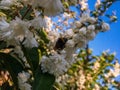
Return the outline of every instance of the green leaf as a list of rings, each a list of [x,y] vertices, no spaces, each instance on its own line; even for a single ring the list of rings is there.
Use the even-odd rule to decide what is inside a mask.
[[[22,17],[23,20],[24,18],[30,20],[34,18],[31,16],[32,11],[31,7],[28,7],[24,6],[20,11],[20,13]]]
[[[44,40],[45,43],[49,43],[49,38],[48,40],[47,33],[44,31],[46,30],[41,29],[43,30],[39,30],[38,33],[42,40]]]
[[[0,41],[0,49],[2,49],[6,47],[6,42],[2,41]]]
[[[38,49],[36,47],[32,48],[26,48],[24,47],[22,48],[25,56],[26,57],[29,64],[30,65],[33,72],[37,70],[36,69],[38,68],[40,57],[40,53],[41,55],[40,49],[38,52]]]
[[[55,76],[48,73],[43,73],[40,69],[40,67],[36,72],[35,79],[33,85],[33,90],[52,90],[53,85],[55,81]]]
[[[67,2],[65,2],[63,3],[64,7],[69,8],[69,3]]]
[[[24,71],[24,66],[22,65],[20,61],[8,54],[2,53],[0,51],[0,62],[3,66],[3,68],[7,69],[9,72],[16,87],[17,86],[18,86],[17,82],[18,83],[17,77],[18,73],[22,71],[23,69]]]
[[[15,74],[16,75],[23,70],[24,66],[23,65],[19,60],[8,54],[2,53],[0,51],[0,62],[7,64],[9,65],[4,67],[8,67],[8,66],[12,68],[12,70]]]
[[[6,17],[6,14],[0,11],[0,17]]]

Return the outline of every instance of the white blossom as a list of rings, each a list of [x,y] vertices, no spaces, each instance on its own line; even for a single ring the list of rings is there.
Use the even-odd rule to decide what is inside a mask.
[[[22,81],[20,82],[26,83],[24,82],[28,82],[26,81],[30,78],[30,74],[27,72],[23,71],[20,73],[18,73],[18,79]]]
[[[88,21],[90,17],[89,12],[85,12],[87,13],[82,13],[82,15],[80,19],[80,22],[83,23],[87,21],[87,19]]]
[[[53,31],[49,31],[48,34],[48,39],[50,40],[48,46],[50,49],[53,49],[56,43],[56,42],[60,36],[60,32],[59,34],[57,30],[51,30]]]
[[[2,20],[0,22],[0,39],[3,40],[7,40],[8,36],[9,38],[10,39],[12,38],[10,37],[9,37],[13,31],[9,30],[10,24],[5,21],[6,20],[2,18]]]
[[[86,20],[92,24],[96,22],[98,20],[94,17],[90,17]]]
[[[76,27],[77,28],[81,28],[82,24],[80,21],[76,21],[74,22]]]
[[[14,49],[14,53],[18,54],[19,57],[23,59],[24,56],[23,51],[22,51],[20,46],[16,46]]]
[[[51,18],[50,18],[46,16],[43,18],[45,18],[46,24],[46,30],[47,32],[51,31],[53,26],[53,22],[52,22]]]
[[[79,4],[81,5],[81,10],[87,10],[88,9],[88,5],[87,0],[79,0]]]
[[[15,46],[20,44],[18,43],[23,41],[24,38],[26,40],[22,43],[27,47],[31,47],[30,48],[39,46],[38,45],[38,44],[34,37],[33,38],[33,33],[28,30],[29,24],[29,23],[24,21],[19,18],[15,18],[17,19],[11,21],[10,24],[5,23],[5,21],[2,21],[0,28],[1,28],[0,33],[0,37],[7,42],[8,45],[14,45]],[[6,24],[6,28],[5,26]]]
[[[31,48],[36,47],[38,47],[38,43],[35,38],[34,38],[32,33],[29,33],[29,34],[23,43],[24,46],[27,47]]]
[[[85,35],[86,35],[86,29],[87,31],[86,27],[83,27],[79,29],[79,33]]]
[[[24,72],[24,71],[20,73],[18,73],[18,81],[19,89],[22,90],[33,90],[31,88],[32,86],[28,83],[27,82],[30,77],[30,74],[28,72]]]
[[[33,0],[32,3],[33,8],[39,6],[43,8],[44,8],[44,14],[48,16],[54,16],[61,13],[62,11],[63,13],[63,6],[60,0]]]
[[[63,17],[67,19],[71,18],[71,14],[64,12],[63,15]]]
[[[101,4],[101,0],[97,0],[97,2],[95,4],[95,8],[98,9],[99,8]]]
[[[93,90],[100,90],[100,86],[97,84],[95,84],[95,86]]]
[[[74,41],[72,40],[68,40],[65,45],[67,47],[74,47],[75,45]]]
[[[94,64],[93,69],[94,67],[94,73],[96,73],[100,67],[100,64],[97,60]]]
[[[34,19],[30,21],[31,27],[32,25],[35,29],[39,29],[43,27],[46,27],[46,23],[44,18],[40,16],[39,17],[35,17]]]
[[[77,81],[76,83],[78,87],[77,90],[80,90],[85,89],[84,82],[85,84],[86,78],[84,74],[83,70],[81,70],[78,72]]]
[[[120,64],[116,61],[115,65],[113,66],[114,68],[114,70],[111,69],[111,72],[115,78],[116,77],[119,75],[120,75]]]
[[[20,83],[19,81],[19,89],[22,90],[33,90],[31,89],[32,87],[30,84],[26,83]]]
[[[0,30],[1,30],[5,29],[9,27],[9,23],[6,22],[4,18],[0,18]]]
[[[102,31],[106,31],[110,29],[110,27],[108,23],[103,22],[102,25]]]
[[[95,25],[90,25],[86,28],[89,30],[95,30]]]
[[[28,27],[28,23],[24,21],[19,18],[16,18],[16,19],[10,22],[10,25],[8,31],[11,31],[11,35],[10,36],[11,38],[15,38],[20,39],[21,42],[21,38],[25,37],[27,33],[28,35],[29,32]],[[7,38],[9,38],[8,36]]]
[[[55,75],[56,76],[62,75],[63,73],[67,71],[69,65],[65,59],[64,56],[65,58],[64,54],[63,56],[56,53],[57,54],[54,54],[48,57],[44,56],[43,56],[41,61],[41,65],[43,72],[48,72]]]
[[[0,8],[5,9],[9,9],[10,6],[16,3],[17,0],[4,0],[0,1]]]
[[[74,33],[72,29],[68,29],[70,30],[66,30],[64,34],[65,34],[65,37],[70,38],[74,35]]]
[[[87,40],[93,40],[95,38],[96,34],[94,31],[89,30],[88,32],[87,30],[86,38],[87,36]]]
[[[75,44],[79,42],[80,40],[80,35],[79,34],[75,34],[73,35],[73,39],[75,43]]]

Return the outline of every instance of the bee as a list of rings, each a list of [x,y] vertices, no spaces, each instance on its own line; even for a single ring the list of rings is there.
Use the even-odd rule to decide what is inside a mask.
[[[69,39],[65,38],[61,37],[60,39],[59,37],[55,45],[54,50],[63,50],[65,47],[65,45],[68,40]]]

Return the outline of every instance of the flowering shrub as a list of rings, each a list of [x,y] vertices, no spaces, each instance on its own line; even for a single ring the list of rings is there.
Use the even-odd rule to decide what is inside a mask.
[[[55,87],[53,87],[54,82],[60,78],[64,74],[65,74],[72,65],[72,64],[77,62],[76,58],[80,55],[75,52],[81,48],[85,48],[89,41],[94,39],[96,35],[100,32],[104,32],[110,29],[109,24],[105,22],[105,20],[101,18],[106,10],[113,4],[114,0],[107,0],[103,1],[97,0],[95,6],[95,10],[90,11],[88,5],[87,0],[1,0],[0,3],[0,73],[0,83],[1,89],[6,90],[40,90],[38,89],[46,90],[50,90]],[[114,13],[110,15],[104,15],[110,18],[110,22],[115,22],[117,18]],[[69,8],[71,5],[77,8],[80,12],[73,11]],[[85,77],[83,69],[82,71],[80,71],[81,76]],[[101,65],[96,65],[94,68],[99,68]],[[81,81],[78,81],[77,85],[79,86]],[[85,81],[81,84],[84,86]],[[91,86],[87,86],[88,89]],[[81,85],[79,89],[83,87],[81,87]]]
[[[102,54],[98,56],[96,56],[92,55],[92,50],[87,48],[88,49],[84,49],[80,50],[77,58],[77,62],[73,64],[71,68],[63,75],[58,77],[54,86],[57,90],[108,90],[112,88],[114,90],[118,90],[120,88],[119,85],[119,81],[118,81],[114,78],[120,75],[120,65],[115,57],[115,53],[110,53],[107,51],[102,52]]]

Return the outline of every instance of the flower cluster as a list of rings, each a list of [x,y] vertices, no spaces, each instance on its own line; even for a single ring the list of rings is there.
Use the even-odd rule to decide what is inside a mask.
[[[63,12],[64,9],[62,4],[60,0],[43,0],[45,1],[41,0],[22,0],[25,5],[29,5],[27,4],[32,5],[33,8],[38,7],[44,8],[43,9],[44,16],[45,15],[50,16],[54,16]]]
[[[2,17],[2,20],[0,22],[0,38],[1,40],[5,40],[7,43],[7,45],[11,45],[16,46],[21,44],[21,43],[26,47],[31,47],[29,48],[36,47],[38,46],[38,44],[33,35],[33,33],[28,30],[29,24],[29,23],[24,21],[19,18],[17,18],[9,23],[7,23]]]
[[[104,22],[103,21],[100,25],[99,23],[97,19],[98,18],[92,17],[90,16],[89,12],[85,12],[87,13],[83,13],[79,21],[77,21],[73,22],[72,27],[71,29],[64,31],[64,33],[57,30],[53,30],[47,31],[48,33],[48,37],[50,41],[48,45],[49,48],[51,52],[49,53],[53,54],[48,57],[44,56],[41,61],[41,64],[44,72],[49,72],[55,75],[58,74],[57,76],[63,74],[69,68],[71,64],[75,62],[73,58],[75,52],[78,48],[82,48],[86,46],[86,45],[89,41],[94,39],[97,33],[102,31],[106,31],[110,29],[109,24],[108,24]],[[59,64],[61,67],[58,68]],[[61,53],[66,52],[63,54]],[[101,24],[101,28],[100,26]],[[49,61],[49,65],[48,63]],[[62,69],[62,73],[61,71]],[[63,48],[60,48],[61,47]],[[54,52],[56,53],[53,53]],[[51,58],[53,59],[50,59]],[[69,63],[70,62],[72,63]]]
[[[88,5],[87,1],[89,0],[79,0],[79,4],[81,5],[81,10],[83,11],[88,9]]]
[[[10,6],[14,5],[17,1],[18,0],[1,0],[0,3],[0,9],[10,9]]]
[[[32,86],[28,83],[27,82],[30,77],[30,74],[28,72],[24,72],[24,71],[20,73],[18,73],[18,81],[19,89],[22,90],[33,90],[31,88]]]

